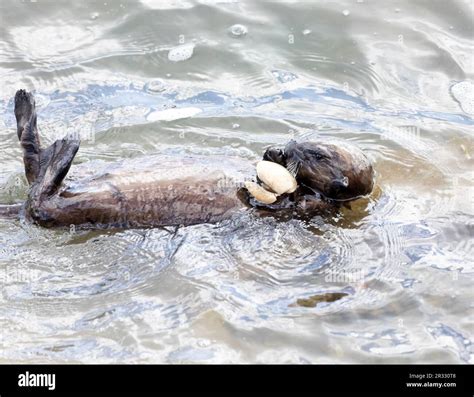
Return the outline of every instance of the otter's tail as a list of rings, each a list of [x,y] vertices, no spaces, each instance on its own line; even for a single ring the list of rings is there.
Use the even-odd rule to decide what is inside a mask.
[[[19,215],[23,207],[23,204],[16,204],[4,205],[0,204],[0,218],[17,218]]]
[[[32,187],[30,193],[30,198],[36,200],[45,198],[56,193],[66,175],[79,148],[80,140],[64,139],[55,141],[52,145],[45,149],[41,149],[37,125],[37,118],[34,98],[32,94],[20,89],[15,96],[15,114],[17,122],[17,132],[23,151],[23,155],[27,180]]]

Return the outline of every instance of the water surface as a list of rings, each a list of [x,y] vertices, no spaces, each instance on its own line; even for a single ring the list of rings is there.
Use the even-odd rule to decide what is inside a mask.
[[[19,87],[36,92],[40,133],[44,146],[72,131],[84,139],[75,164],[94,161],[98,169],[112,161],[158,153],[179,154],[233,155],[256,162],[266,147],[296,139],[342,138],[358,144],[373,159],[377,175],[375,192],[334,218],[283,221],[246,214],[215,225],[207,224],[178,228],[93,231],[41,229],[23,221],[0,220],[0,362],[41,363],[153,363],[473,363],[474,200],[473,183],[474,129],[473,88],[473,10],[471,1],[366,1],[188,1],[170,0],[57,2],[50,0],[34,2],[3,0],[0,7],[0,203],[23,202],[27,193],[20,148],[16,136],[12,97]],[[310,307],[300,303],[329,292],[345,294],[342,299]]]

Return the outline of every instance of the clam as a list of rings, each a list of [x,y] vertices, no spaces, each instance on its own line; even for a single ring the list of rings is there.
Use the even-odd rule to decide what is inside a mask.
[[[297,188],[297,184],[296,180],[286,168],[276,163],[268,161],[261,161],[256,165],[258,178],[262,181],[262,185],[249,181],[245,181],[245,187],[254,198],[259,201],[266,204],[273,204],[281,194],[294,192]]]
[[[248,181],[245,182],[245,187],[254,198],[259,201],[266,204],[270,204],[274,203],[277,199],[277,195],[276,194],[265,189],[261,186],[254,182]]]
[[[297,183],[295,177],[284,167],[276,163],[269,161],[260,161],[256,167],[258,178],[267,186],[274,192],[278,195],[286,193],[291,193],[295,191],[297,187]]]

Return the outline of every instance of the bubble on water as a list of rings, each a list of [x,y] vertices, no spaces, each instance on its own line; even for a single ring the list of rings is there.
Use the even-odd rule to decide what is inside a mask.
[[[347,10],[343,10],[342,12],[344,16],[349,16],[350,15],[350,11],[346,9]]]
[[[364,3],[364,0],[357,0],[357,3]]]
[[[95,12],[91,14],[90,19],[95,20],[99,17],[100,14],[97,12]]]
[[[282,83],[286,83],[294,80],[298,78],[298,76],[288,71],[280,70],[272,70],[272,72],[271,72],[273,76],[278,82]]]
[[[396,8],[395,11],[397,13],[401,12],[400,11],[400,8]]]
[[[453,26],[449,26],[449,29],[452,30],[455,28]]]
[[[312,31],[309,29],[304,29],[302,32],[303,35],[307,35],[311,33]]]
[[[145,86],[145,90],[148,92],[153,93],[163,92],[166,89],[165,84],[162,80],[158,79],[148,82]]]
[[[466,113],[470,114],[474,114],[474,83],[470,81],[461,81],[463,82],[458,82],[452,85],[450,91],[453,97],[459,104],[462,110]]]
[[[235,122],[232,126],[233,129],[237,129],[240,128],[240,125],[236,123]]]
[[[168,55],[168,59],[171,61],[175,62],[184,61],[189,59],[192,57],[194,50],[194,44],[184,44],[173,48],[169,51]]]
[[[229,28],[229,32],[232,36],[236,37],[240,37],[246,35],[248,31],[247,27],[245,25],[239,24],[235,24]]]

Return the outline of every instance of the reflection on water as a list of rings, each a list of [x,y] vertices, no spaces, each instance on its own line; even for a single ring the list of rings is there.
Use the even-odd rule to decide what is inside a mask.
[[[358,363],[381,362],[473,363],[473,185],[473,132],[472,5],[468,2],[390,2],[382,7],[366,1],[310,2],[143,1],[69,3],[1,1],[0,8],[0,70],[2,90],[0,97],[0,203],[22,202],[28,192],[15,127],[12,97],[18,88],[35,90],[39,112],[39,126],[44,146],[67,133],[80,134],[84,140],[75,164],[93,161],[91,169],[105,168],[110,161],[156,153],[231,155],[256,161],[267,146],[298,139],[337,137],[358,143],[374,161],[378,179],[372,196],[353,203],[333,219],[279,220],[249,212],[220,224],[146,230],[77,231],[40,229],[22,221],[0,220],[0,272],[3,292],[0,297],[1,362],[233,362]]]

